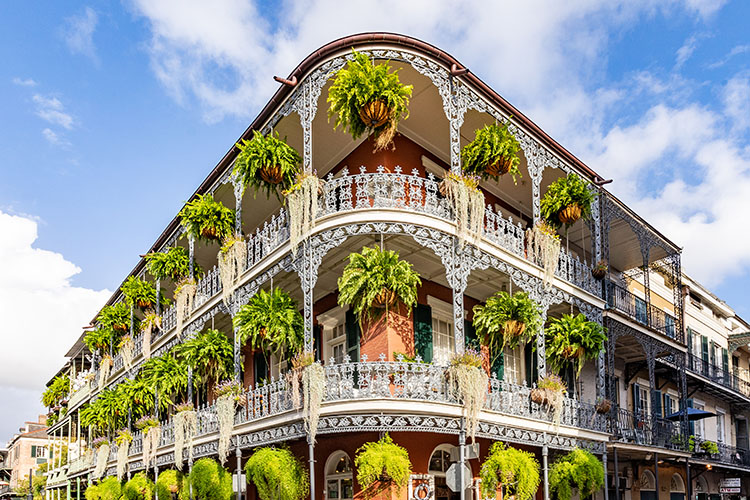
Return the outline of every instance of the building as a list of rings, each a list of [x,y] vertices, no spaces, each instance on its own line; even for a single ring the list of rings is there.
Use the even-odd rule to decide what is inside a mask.
[[[719,494],[719,479],[740,479],[721,484],[738,496],[747,496],[747,417],[750,328],[731,309],[681,272],[680,248],[607,190],[605,181],[446,52],[407,36],[379,33],[352,36],[324,45],[296,67],[240,139],[251,139],[253,131],[276,132],[302,154],[302,167],[324,179],[315,225],[293,253],[286,210],[275,198],[253,197],[230,172],[239,150],[233,145],[195,192],[209,194],[237,211],[248,255],[236,288],[223,300],[215,247],[185,237],[176,217],[149,250],[184,247],[204,271],[179,336],[175,304],[162,311],[162,327],[150,337],[151,356],[158,356],[210,326],[233,339],[235,373],[245,387],[233,430],[232,450],[239,466],[258,446],[286,442],[298,457],[312,466],[312,497],[346,500],[361,495],[351,466],[356,449],[386,432],[408,449],[415,474],[412,487],[423,483],[438,500],[464,497],[447,489],[446,471],[455,460],[455,447],[467,441],[462,407],[446,387],[447,360],[473,337],[472,309],[498,291],[523,291],[540,304],[544,319],[579,313],[607,328],[606,349],[584,365],[580,378],[568,377],[568,393],[559,416],[529,399],[533,384],[548,372],[544,335],[537,331],[536,343],[504,351],[502,369],[494,366],[476,434],[481,459],[495,440],[533,452],[545,468],[558,456],[574,447],[585,447],[602,459],[609,482],[596,498],[677,500],[693,494]],[[286,378],[287,362],[242,344],[232,325],[232,316],[260,290],[285,289],[303,308],[305,349],[315,351],[325,367],[326,387],[315,446],[309,444],[299,411],[294,409]],[[388,62],[413,89],[408,120],[400,122],[394,148],[374,152],[371,139],[354,140],[328,122],[326,96],[332,78],[351,58],[353,49]],[[370,245],[397,251],[423,276],[414,312],[395,310],[386,328],[361,328],[352,311],[337,304],[337,281],[350,254]],[[504,122],[521,145],[519,183],[484,181],[480,184],[486,204],[482,236],[463,245],[454,209],[440,191],[440,179],[461,169],[461,150],[484,125]],[[92,477],[91,430],[79,426],[81,409],[103,392],[95,383],[102,356],[88,351],[80,337],[69,352],[67,370],[73,383],[66,414],[50,428],[51,446],[68,446],[70,463],[53,463],[47,487],[48,498],[79,497]],[[576,172],[596,194],[590,220],[571,225],[551,277],[530,251],[524,233],[541,219],[541,197],[553,181]],[[209,404],[198,409],[199,431],[194,443],[195,457],[218,454],[217,410]],[[135,334],[135,355],[129,370],[118,353],[104,384],[109,389],[136,376],[143,364],[144,336]],[[174,464],[174,440],[169,417],[163,423],[154,473]],[[127,473],[143,470],[143,436],[136,431]],[[602,282],[592,277],[591,268],[602,260],[610,265]],[[130,274],[154,281],[141,259]],[[692,421],[690,406],[719,416]],[[476,480],[480,461],[468,455],[466,462]],[[176,284],[164,279],[156,285],[170,295]],[[699,443],[716,440],[717,453],[705,452]],[[420,356],[428,364],[414,364],[396,355]],[[112,449],[106,474],[114,474],[116,453]],[[606,399],[613,404],[605,411],[597,403]],[[124,300],[118,291],[108,304]],[[536,497],[546,497],[546,481]]]
[[[9,486],[11,490],[18,488],[20,480],[28,479],[30,470],[35,472],[40,465],[47,462],[48,454],[48,438],[46,420],[46,416],[40,415],[36,422],[27,421],[19,430],[19,434],[14,435],[7,445],[7,455],[6,466],[10,471]]]

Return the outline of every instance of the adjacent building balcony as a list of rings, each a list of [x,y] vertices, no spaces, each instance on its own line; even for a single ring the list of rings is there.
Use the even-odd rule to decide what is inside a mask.
[[[750,451],[741,449],[722,443],[715,443],[718,449],[718,453],[710,453],[701,449],[701,445],[705,440],[695,436],[693,446],[693,457],[698,460],[745,468],[750,468]]]
[[[628,290],[611,281],[606,281],[606,296],[607,308],[617,311],[638,323],[680,343],[684,343],[684,336],[676,327],[675,317],[658,308],[638,297]]]
[[[658,447],[678,451],[687,451],[688,443],[680,428],[680,423],[660,418],[655,418],[650,415],[639,412],[633,412],[626,409],[618,408],[615,413],[616,418],[613,422],[612,434],[615,441],[637,445]]]
[[[689,373],[697,375],[714,383],[722,388],[730,390],[740,394],[746,398],[750,398],[750,374],[745,370],[736,369],[731,371],[715,365],[704,359],[689,353],[687,366]],[[726,395],[726,391],[716,391],[714,387],[709,387],[707,384],[703,386],[703,390],[721,397]]]

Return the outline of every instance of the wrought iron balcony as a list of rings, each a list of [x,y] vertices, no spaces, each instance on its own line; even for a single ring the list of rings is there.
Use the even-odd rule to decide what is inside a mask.
[[[675,317],[650,304],[636,296],[628,290],[611,281],[606,281],[606,300],[608,308],[621,312],[635,321],[679,342],[684,342],[684,337],[681,331],[677,330]]]
[[[693,444],[693,456],[698,459],[725,464],[746,467],[750,467],[750,450],[744,450],[719,442],[715,443],[718,449],[718,453],[709,453],[701,448],[701,443],[708,441],[698,437],[694,437]]]
[[[741,370],[737,369],[733,371],[726,370],[692,354],[688,354],[688,369],[694,373],[702,376],[721,386],[731,389],[744,395],[750,398],[750,376],[746,370]]]
[[[611,431],[615,440],[639,445],[652,446],[676,450],[687,450],[688,445],[687,440],[680,429],[680,423],[660,418],[655,419],[649,414],[634,412],[618,407],[615,411],[616,419],[613,423]]]

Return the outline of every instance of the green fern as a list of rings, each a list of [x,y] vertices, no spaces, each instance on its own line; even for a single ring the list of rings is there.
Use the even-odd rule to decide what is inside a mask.
[[[355,140],[367,133],[376,133],[389,127],[393,127],[402,119],[408,118],[409,113],[408,108],[413,86],[400,84],[397,70],[391,73],[388,63],[375,64],[366,54],[353,51],[354,59],[348,62],[347,66],[338,72],[329,90],[327,101],[330,105],[328,113],[329,118],[336,116],[334,129],[341,127],[345,132],[349,132]],[[389,120],[376,129],[370,129],[361,119],[359,113],[362,107],[375,100],[382,100],[390,110]]]
[[[202,383],[211,386],[233,371],[233,347],[231,342],[224,333],[214,329],[209,329],[176,346],[174,352],[177,359],[193,369],[194,375],[200,378]]]
[[[571,500],[573,487],[578,490],[580,498],[587,498],[604,487],[604,468],[601,461],[588,451],[583,449],[575,448],[565,455],[557,459],[550,468],[549,477],[550,493],[560,500]]]
[[[122,491],[122,496],[124,500],[152,500],[154,496],[154,485],[153,483],[144,472],[139,472],[124,484]]]
[[[588,321],[582,313],[575,316],[566,314],[559,318],[551,318],[545,330],[547,360],[552,371],[560,373],[573,359],[576,366],[576,376],[580,375],[586,360],[595,360],[603,348],[603,344],[607,339],[604,329],[600,324]]]
[[[188,478],[189,483],[192,487],[194,496],[198,500],[231,500],[233,494],[232,487],[232,476],[217,462],[209,458],[201,458],[195,462]]]
[[[473,325],[483,345],[489,347],[492,364],[505,348],[513,349],[521,343],[525,344],[535,338],[541,326],[540,306],[524,292],[517,292],[512,296],[506,292],[502,291],[488,298],[485,305],[479,305],[474,307]],[[525,324],[524,332],[518,336],[507,335],[505,331],[506,322],[513,320]]]
[[[412,465],[407,450],[393,442],[392,438],[386,433],[379,441],[366,443],[357,450],[354,461],[357,474],[357,481],[363,490],[370,490],[369,493],[374,493],[372,489],[378,490],[387,487],[391,484],[400,489],[407,485],[412,471]]]
[[[233,235],[235,223],[235,214],[234,210],[227,208],[219,201],[214,200],[213,195],[209,194],[197,195],[195,199],[187,203],[179,213],[182,223],[188,234],[200,240],[211,242],[215,240],[223,240]],[[213,238],[208,235],[213,235]]]
[[[234,163],[233,174],[241,179],[245,190],[249,186],[253,187],[255,196],[259,190],[263,190],[269,199],[272,193],[281,201],[281,192],[290,188],[294,183],[296,177],[299,173],[302,159],[298,152],[279,137],[278,133],[265,136],[257,131],[253,131],[253,137],[250,141],[244,140],[236,145],[241,151]],[[279,167],[282,175],[282,182],[277,185],[266,182],[260,175],[261,169],[270,167]]]
[[[143,309],[150,307],[156,303],[156,289],[152,284],[135,276],[129,276],[120,288],[121,291],[126,299],[126,303],[130,306],[135,306],[137,305]],[[144,304],[142,307],[138,304]]]
[[[509,172],[515,184],[521,175],[519,168],[520,162],[519,153],[521,146],[505,125],[495,123],[476,130],[475,139],[463,148],[461,154],[463,172],[468,174],[481,176],[486,179],[490,177],[486,167],[504,160],[510,162],[510,168]]]
[[[556,228],[560,228],[562,224],[559,219],[559,215],[562,210],[571,205],[577,205],[581,207],[581,217],[586,220],[590,218],[591,214],[591,204],[594,199],[594,193],[590,191],[583,179],[574,172],[564,177],[559,178],[550,185],[540,201],[540,208],[542,217],[551,225]]]
[[[340,306],[351,305],[353,311],[359,318],[361,323],[365,320],[371,321],[377,319],[380,312],[374,306],[376,299],[383,289],[395,292],[397,299],[404,304],[409,311],[417,304],[417,290],[421,283],[421,279],[410,263],[399,259],[399,255],[396,251],[381,250],[377,247],[364,247],[361,253],[354,253],[350,254],[348,263],[338,281],[338,302]]]
[[[110,306],[104,306],[97,317],[97,322],[103,329],[119,329],[123,331],[129,329],[131,316],[130,309],[124,302],[119,302]]]
[[[482,493],[482,498],[495,498],[498,488],[504,488],[504,496],[514,496],[516,500],[531,500],[536,493],[540,483],[539,464],[533,453],[506,446],[503,442],[496,442],[490,448],[488,456],[482,464],[480,472]]]
[[[244,305],[234,317],[233,323],[239,334],[243,343],[248,342],[251,346],[273,354],[279,353],[296,354],[302,349],[303,341],[304,322],[296,303],[289,294],[277,288],[270,292],[261,290],[252,297],[248,304]]]
[[[60,375],[55,377],[50,385],[43,393],[41,401],[45,407],[50,408],[57,405],[66,397],[67,397],[70,391],[70,378],[66,375]]]
[[[189,256],[188,252],[184,247],[170,247],[166,252],[154,252],[150,253],[145,256],[147,269],[150,274],[159,279],[170,279],[176,283],[189,276],[190,269]],[[200,277],[201,271],[196,262],[194,268],[195,277]]]
[[[143,364],[140,375],[147,386],[158,392],[160,404],[160,409],[165,409],[169,404],[173,404],[177,397],[186,393],[188,382],[188,368],[186,364],[180,362],[169,352],[157,357],[152,357]],[[198,383],[195,379],[193,383]]]
[[[253,483],[256,487],[260,500],[301,500],[306,497],[309,492],[309,477],[303,466],[288,448],[263,447],[256,450],[248,460],[245,466],[247,481]]]

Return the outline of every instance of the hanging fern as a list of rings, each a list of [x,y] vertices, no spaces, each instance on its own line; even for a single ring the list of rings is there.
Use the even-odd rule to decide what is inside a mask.
[[[573,488],[578,490],[580,498],[587,498],[604,487],[604,468],[602,462],[587,450],[576,448],[565,455],[557,459],[550,468],[549,477],[550,492],[559,500],[571,500]]]
[[[154,495],[154,485],[153,483],[144,472],[139,472],[133,476],[130,480],[126,482],[122,489],[122,495],[125,500],[152,500]]]
[[[144,280],[134,276],[129,276],[120,288],[126,299],[126,303],[130,306],[136,306],[143,310],[147,309],[156,304],[156,289],[152,284]]]
[[[45,407],[50,408],[57,405],[70,394],[70,378],[66,375],[60,375],[55,377],[50,385],[43,393],[41,401]]]
[[[588,187],[581,177],[574,173],[572,173],[564,177],[559,178],[550,185],[540,201],[540,208],[542,217],[553,227],[558,228],[562,225],[560,215],[567,207],[574,206],[579,207],[581,211],[580,216],[584,219],[589,219],[591,215],[591,204],[594,199],[594,194]]]
[[[298,152],[279,137],[278,133],[264,136],[255,129],[251,140],[242,140],[237,146],[241,152],[235,160],[233,171],[233,175],[240,178],[245,189],[250,185],[254,190],[255,195],[260,190],[264,191],[268,199],[272,193],[281,201],[281,191],[288,189],[294,184],[295,178],[300,171],[300,165],[302,159]],[[277,167],[280,178],[280,183],[272,183],[264,178],[264,169],[271,169]]]
[[[308,474],[302,464],[292,453],[288,448],[263,447],[256,450],[246,463],[245,470],[248,483],[252,482],[256,487],[260,500],[301,500],[306,497],[309,492],[309,479]]]
[[[549,367],[554,371],[560,373],[570,363],[574,363],[576,370],[576,376],[579,376],[586,360],[595,360],[603,348],[603,343],[607,340],[604,329],[601,325],[595,322],[588,321],[582,313],[575,316],[566,314],[559,318],[551,318],[545,330],[546,344],[546,354]]]
[[[232,236],[235,224],[235,214],[234,210],[227,208],[219,201],[215,201],[211,193],[203,195],[197,195],[195,199],[187,203],[179,213],[182,223],[188,234],[198,239],[208,242],[221,241]]]
[[[540,483],[539,464],[532,453],[508,447],[503,442],[496,442],[490,448],[489,453],[482,465],[480,470],[482,498],[495,498],[498,488],[504,488],[504,496],[514,496],[516,500],[531,500],[535,495]]]
[[[392,438],[386,433],[379,441],[366,443],[357,450],[354,461],[357,472],[357,481],[362,489],[366,491],[366,495],[371,496],[394,485],[398,491],[408,484],[409,477],[412,472],[412,465],[407,450],[393,442]]]
[[[170,279],[176,283],[189,276],[190,272],[190,263],[188,250],[182,247],[170,247],[166,252],[153,252],[145,255],[147,269],[150,274],[159,279]],[[200,269],[195,262],[194,271],[196,277],[201,275]]]
[[[196,461],[188,477],[189,484],[192,486],[194,498],[202,500],[231,500],[233,494],[232,485],[232,478],[231,474],[215,461],[209,458],[202,458]]]
[[[225,376],[231,374],[233,370],[233,345],[224,333],[214,329],[208,329],[177,345],[174,349],[174,354],[179,361],[192,368],[195,376],[199,378],[201,383],[212,386]]]
[[[409,114],[408,108],[413,86],[400,84],[397,70],[391,73],[388,63],[376,64],[365,54],[353,50],[353,59],[348,62],[347,66],[338,72],[329,90],[327,101],[330,105],[328,113],[329,118],[336,116],[334,129],[340,126],[345,132],[349,132],[355,140],[366,133],[374,136],[377,151],[391,145],[399,120],[408,118]],[[373,126],[363,121],[361,112],[364,107],[375,102],[381,102],[387,110],[387,116],[383,124]]]
[[[515,184],[521,175],[519,168],[520,162],[519,153],[521,149],[520,145],[506,125],[502,125],[495,123],[476,130],[475,139],[463,148],[461,154],[463,173],[482,176],[484,178],[497,177],[498,170],[502,172],[507,169],[512,177]]]
[[[251,346],[273,354],[284,352],[294,354],[301,350],[304,342],[303,336],[304,324],[302,316],[296,303],[288,293],[276,288],[271,291],[261,290],[250,299],[249,303],[244,305],[233,318],[233,323],[239,334],[243,343],[249,342]]]
[[[128,330],[130,326],[130,317],[131,319],[130,309],[124,302],[119,302],[113,305],[103,307],[97,317],[97,321],[100,326],[105,329],[112,329],[123,332]]]

